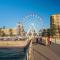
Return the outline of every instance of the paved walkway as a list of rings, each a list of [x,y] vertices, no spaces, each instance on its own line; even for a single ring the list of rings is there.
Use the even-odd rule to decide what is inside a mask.
[[[38,44],[34,43],[32,47],[32,49],[33,59],[31,60],[60,60],[60,55],[58,54],[59,52],[58,51],[60,50],[60,46],[59,49],[56,45],[55,48],[54,47],[54,45],[50,46],[52,47],[47,46],[45,46]],[[56,47],[58,49],[54,50]],[[56,51],[57,51],[57,52],[56,53]]]

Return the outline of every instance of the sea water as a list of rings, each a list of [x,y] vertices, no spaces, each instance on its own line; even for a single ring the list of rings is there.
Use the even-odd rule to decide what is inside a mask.
[[[25,49],[15,48],[0,48],[0,60],[26,60],[26,56],[27,54],[26,53],[28,52],[23,50]]]

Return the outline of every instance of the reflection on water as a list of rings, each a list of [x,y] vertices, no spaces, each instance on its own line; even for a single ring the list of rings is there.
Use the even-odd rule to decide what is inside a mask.
[[[20,49],[21,48],[0,48],[0,60],[26,60],[26,56],[27,48],[25,52],[24,48]]]

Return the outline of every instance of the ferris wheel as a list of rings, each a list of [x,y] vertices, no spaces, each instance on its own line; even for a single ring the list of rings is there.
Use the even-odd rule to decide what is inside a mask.
[[[42,30],[44,27],[44,23],[42,18],[37,14],[30,14],[22,18],[22,22],[25,28],[25,29],[29,31],[32,26],[33,28],[37,33],[41,28]]]

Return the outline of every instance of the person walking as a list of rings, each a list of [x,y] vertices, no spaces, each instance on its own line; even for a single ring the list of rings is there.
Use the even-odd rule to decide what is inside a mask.
[[[51,46],[52,37],[50,35],[50,44]]]
[[[48,44],[50,47],[51,43],[51,36],[48,36]]]
[[[38,35],[36,38],[36,43],[38,43]]]
[[[42,37],[40,35],[39,39],[39,43],[42,44]]]

